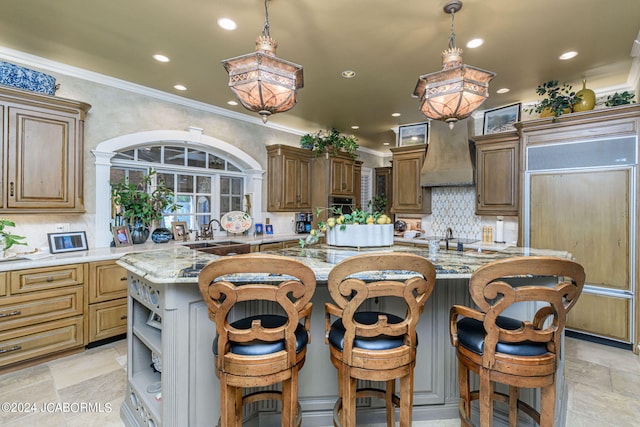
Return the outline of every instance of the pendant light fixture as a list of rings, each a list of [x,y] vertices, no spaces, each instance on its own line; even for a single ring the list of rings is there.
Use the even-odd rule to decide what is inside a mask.
[[[296,103],[297,90],[303,87],[303,68],[299,65],[276,57],[275,53],[278,44],[270,35],[268,11],[268,0],[265,0],[265,21],[261,35],[256,38],[256,52],[221,61],[229,75],[229,86],[244,107],[259,114],[265,124],[270,115],[290,110]]]
[[[444,7],[444,12],[451,15],[451,29],[448,49],[442,52],[442,60],[443,66],[441,71],[420,76],[414,91],[413,96],[420,99],[420,109],[427,118],[448,122],[451,130],[456,121],[466,118],[482,104],[489,95],[488,84],[495,75],[495,73],[467,65],[462,64],[462,49],[455,47],[454,16],[462,7],[462,2],[455,0],[447,3]]]

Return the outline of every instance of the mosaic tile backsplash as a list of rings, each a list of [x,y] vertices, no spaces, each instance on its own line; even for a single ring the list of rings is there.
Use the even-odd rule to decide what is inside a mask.
[[[496,216],[490,216],[482,217],[475,215],[475,188],[471,186],[461,187],[432,187],[432,214],[423,219],[423,226],[427,235],[444,236],[448,227],[452,228],[454,237],[460,238],[482,240],[482,226],[492,226],[495,234]],[[517,238],[517,217],[504,217],[505,227],[504,237],[507,242],[514,242]]]

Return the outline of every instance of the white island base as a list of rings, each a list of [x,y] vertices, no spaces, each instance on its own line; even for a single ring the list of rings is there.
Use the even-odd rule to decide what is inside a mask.
[[[208,317],[207,308],[200,295],[195,276],[188,284],[183,277],[175,283],[157,283],[142,276],[149,277],[124,259],[119,264],[129,269],[129,294],[127,394],[121,408],[121,417],[126,426],[208,427],[216,425],[219,415],[219,382],[215,375],[212,349],[215,327]],[[443,278],[438,280],[417,327],[419,343],[415,374],[413,417],[415,421],[458,419],[457,361],[454,350],[450,343],[448,326],[449,308],[454,304],[470,304],[467,278]],[[324,342],[324,303],[331,300],[326,285],[320,283],[312,300],[314,307],[311,324],[311,337],[306,360],[299,377],[299,400],[302,410],[302,426],[333,426],[332,412],[337,396],[337,373],[330,361],[329,350]],[[269,402],[245,408],[245,426],[280,426],[280,417],[274,403]],[[384,402],[372,400],[358,408],[358,424],[385,424]],[[562,361],[558,377],[556,425],[564,425],[565,388]],[[522,390],[521,398],[538,408],[539,396],[531,390]],[[503,410],[498,405],[495,410],[496,425],[507,425]],[[263,312],[268,308],[256,303],[247,309],[247,315]],[[147,388],[161,381],[161,396]],[[524,415],[519,425],[534,425]],[[388,304],[380,303],[380,309],[394,311]],[[524,313],[532,315],[534,307],[527,307]],[[153,361],[160,372],[154,372]]]

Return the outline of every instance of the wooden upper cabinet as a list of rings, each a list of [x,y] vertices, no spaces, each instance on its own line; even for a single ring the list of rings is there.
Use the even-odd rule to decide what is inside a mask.
[[[354,188],[355,179],[354,160],[350,158],[334,157],[330,157],[331,183],[331,195],[350,196],[354,196]]]
[[[5,211],[15,213],[60,212],[84,212],[83,183],[83,161],[84,157],[83,140],[85,114],[91,108],[88,104],[25,91],[0,88],[0,101],[4,122],[8,124],[2,133],[4,151],[2,155],[3,169],[7,180],[0,185],[2,193],[0,208]]]
[[[268,169],[267,173],[268,185],[268,211],[290,211],[311,210],[311,197],[312,153],[308,150],[282,145],[267,146],[268,160]]]
[[[514,131],[474,137],[476,148],[476,215],[502,215],[513,216],[518,215],[519,181],[519,149],[520,143],[518,133]]]
[[[426,144],[408,146],[392,148],[393,157],[392,164],[392,190],[393,196],[391,208],[391,213],[431,213],[431,190],[421,186],[421,172],[426,154]]]

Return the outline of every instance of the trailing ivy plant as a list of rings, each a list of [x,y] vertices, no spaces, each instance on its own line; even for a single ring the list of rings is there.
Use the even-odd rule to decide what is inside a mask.
[[[625,91],[621,93],[615,92],[614,94],[607,96],[605,101],[605,105],[609,107],[615,106],[636,103],[632,100],[635,96],[635,93],[627,92],[629,91]]]
[[[326,151],[332,154],[335,154],[341,151],[345,152],[353,157],[356,157],[356,151],[359,146],[356,137],[352,135],[346,135],[341,133],[333,127],[330,131],[318,131],[314,133],[309,133],[302,136],[300,140],[300,144],[302,148],[311,149],[317,157]]]
[[[541,96],[545,96],[535,107],[524,109],[530,113],[541,113],[545,110],[549,110],[553,116],[553,121],[556,121],[559,116],[567,112],[571,112],[573,105],[581,101],[581,97],[576,92],[572,90],[572,86],[566,83],[560,85],[558,80],[552,80],[537,86],[536,93]]]

